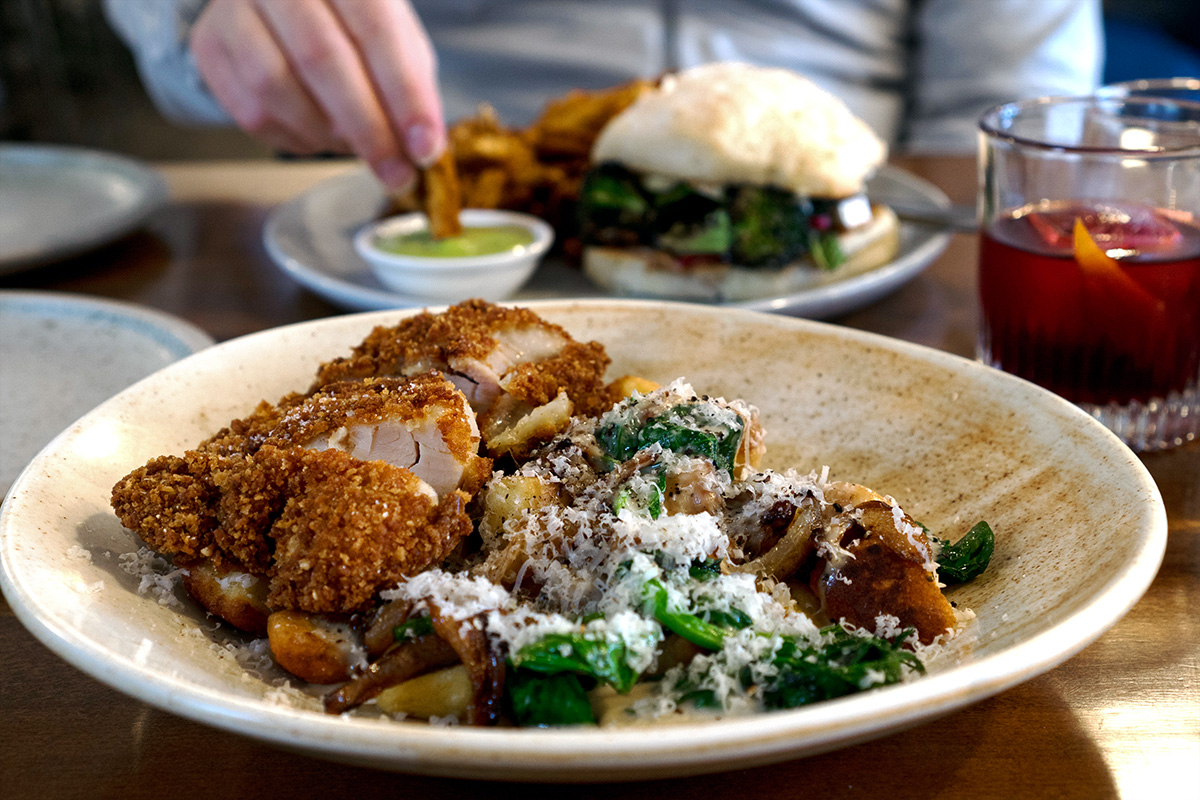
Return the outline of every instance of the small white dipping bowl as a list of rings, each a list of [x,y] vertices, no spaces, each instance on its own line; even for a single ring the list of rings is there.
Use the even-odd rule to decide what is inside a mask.
[[[377,243],[382,239],[426,230],[428,223],[426,216],[418,212],[388,218],[365,226],[355,235],[354,246],[359,255],[368,262],[377,278],[391,290],[415,299],[445,301],[457,301],[476,297],[491,301],[503,300],[521,287],[529,278],[553,242],[555,232],[545,221],[528,214],[503,210],[463,209],[459,216],[464,228],[504,225],[518,225],[529,229],[533,236],[532,242],[500,253],[465,257],[428,257],[396,254],[381,249]]]

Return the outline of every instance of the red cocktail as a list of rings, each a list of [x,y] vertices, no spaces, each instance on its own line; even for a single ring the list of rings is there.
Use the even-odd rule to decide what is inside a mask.
[[[1072,401],[1098,405],[1168,398],[1194,388],[1200,371],[1200,226],[1182,215],[1139,206],[1058,202],[1023,208],[994,219],[982,235],[980,258],[980,293],[982,313],[981,356],[991,364],[1039,384]],[[1076,256],[1073,229],[1076,220],[1082,221],[1090,237],[1109,258],[1097,265]]]
[[[1037,383],[1078,404],[1136,450],[1156,450],[1200,438],[1200,102],[1123,92],[1084,97],[1046,97],[1000,105],[987,112],[980,121],[980,205],[981,213],[979,357],[987,363]]]

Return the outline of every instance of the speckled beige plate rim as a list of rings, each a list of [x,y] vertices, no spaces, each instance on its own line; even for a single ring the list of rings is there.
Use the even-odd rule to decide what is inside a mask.
[[[678,304],[603,300],[528,304],[580,337],[602,340],[616,360],[610,375],[633,371],[664,381],[685,373],[699,389],[746,398],[764,408],[771,466],[833,467],[836,477],[861,480],[897,496],[937,531],[962,529],[985,515],[998,531],[997,557],[987,575],[953,595],[980,616],[929,674],[912,682],[809,707],[745,718],[640,728],[541,731],[445,728],[360,717],[333,717],[267,700],[262,687],[180,633],[204,620],[194,611],[175,611],[133,591],[106,560],[136,545],[107,509],[107,488],[129,469],[162,452],[179,452],[263,398],[304,387],[319,362],[342,354],[372,328],[413,312],[371,312],[274,329],[216,346],[166,368],[105,403],[56,438],[16,481],[0,513],[0,585],[19,619],[54,652],[102,682],[169,712],[325,758],[387,769],[447,776],[520,780],[620,780],[713,772],[814,754],[919,724],[1051,669],[1099,637],[1137,602],[1157,572],[1166,545],[1166,516],[1158,490],[1137,457],[1093,419],[1048,392],[973,362],[918,346],[831,325],[758,313]],[[92,554],[85,559],[64,554],[73,545]]]

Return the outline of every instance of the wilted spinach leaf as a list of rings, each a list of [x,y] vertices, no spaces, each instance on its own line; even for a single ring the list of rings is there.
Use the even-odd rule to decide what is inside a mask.
[[[639,676],[626,662],[626,646],[620,641],[611,642],[604,639],[587,638],[584,634],[549,634],[536,642],[522,648],[510,658],[516,667],[545,674],[572,673],[584,675],[609,684],[619,692],[627,692],[637,681]]]
[[[935,539],[941,546],[938,562],[938,575],[941,582],[948,585],[967,582],[986,570],[994,549],[994,534],[987,521],[980,521],[955,543],[951,544]]]
[[[515,721],[522,727],[542,727],[579,724],[596,724],[590,703],[577,675],[569,673],[547,675],[523,669],[511,669],[508,674],[505,684],[507,699]]]
[[[903,642],[914,632],[910,628],[892,641],[879,637],[861,637],[852,635],[840,626],[831,626],[821,632],[834,635],[832,641],[822,647],[802,646],[792,639],[785,639],[772,661],[779,671],[764,693],[764,702],[769,709],[789,708],[838,697],[865,689],[899,682],[906,666],[921,672],[925,669],[915,654],[902,648]]]

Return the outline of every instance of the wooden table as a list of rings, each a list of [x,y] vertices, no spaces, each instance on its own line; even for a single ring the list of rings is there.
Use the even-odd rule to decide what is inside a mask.
[[[1143,797],[1160,799],[1200,797],[1200,442],[1143,459],[1165,496],[1171,532],[1165,561],[1152,587],[1138,605],[1100,640],[1055,670],[942,719],[877,741],[783,764],[690,779],[618,786],[520,787],[522,794],[537,797],[568,791],[575,797],[708,797],[1071,798]],[[0,797],[120,798],[370,796],[464,797],[504,790],[503,785],[378,773],[301,756],[167,714],[109,689],[59,660],[26,632],[5,603],[0,606]],[[154,216],[144,232],[68,263],[0,278],[0,287],[78,292],[139,302],[184,317],[223,340],[265,328],[344,312],[296,285],[272,265],[260,242],[260,226],[273,205],[351,166],[342,162],[291,163],[248,161],[160,165],[172,189],[172,203]],[[972,354],[975,324],[975,236],[960,234],[933,267],[889,297],[835,321],[965,355]],[[922,159],[900,163],[936,182],[958,201],[970,201],[976,184],[973,163],[963,159]]]

